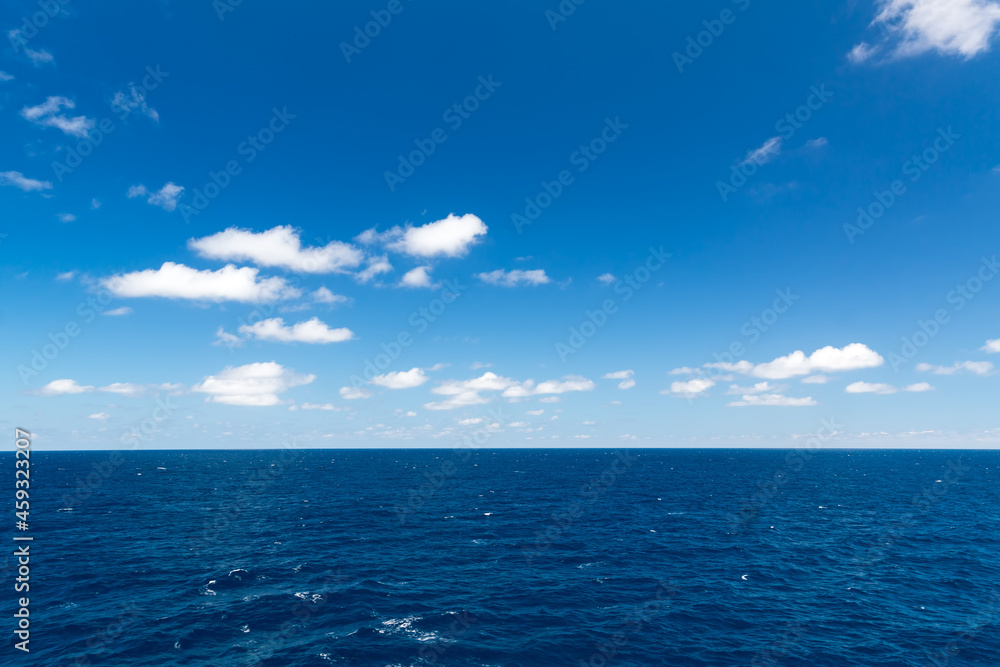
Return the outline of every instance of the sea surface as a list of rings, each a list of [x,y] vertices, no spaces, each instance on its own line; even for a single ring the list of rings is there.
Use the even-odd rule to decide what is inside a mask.
[[[522,450],[403,450],[35,452],[32,457],[31,653],[0,649],[0,665],[196,666],[498,666],[613,665],[880,667],[1000,665],[1000,451],[817,451],[797,455],[785,450]],[[7,612],[14,608],[15,558],[1,558]]]

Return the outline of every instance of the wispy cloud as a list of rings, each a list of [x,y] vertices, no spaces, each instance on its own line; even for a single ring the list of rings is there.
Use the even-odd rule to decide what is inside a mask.
[[[499,269],[494,271],[485,273],[479,273],[475,276],[482,281],[489,284],[508,287],[523,286],[534,286],[551,283],[544,270],[515,270],[507,271]]]
[[[11,186],[16,187],[26,192],[37,191],[52,189],[52,183],[48,181],[41,181],[25,177],[21,172],[15,171],[9,171],[5,172],[0,172],[0,185]]]
[[[59,96],[49,96],[44,103],[34,106],[26,106],[21,109],[21,116],[34,124],[46,127],[53,127],[59,129],[68,135],[84,138],[88,136],[88,132],[95,126],[95,121],[82,115],[70,118],[59,112],[64,109],[69,110],[76,108],[75,102],[65,97]]]

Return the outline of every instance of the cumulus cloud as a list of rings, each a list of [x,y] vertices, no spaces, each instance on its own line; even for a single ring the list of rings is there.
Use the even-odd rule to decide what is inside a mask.
[[[607,284],[615,283],[616,279],[614,275],[610,273],[606,273],[601,275],[597,279],[598,281]]]
[[[786,379],[797,376],[814,374],[820,372],[840,372],[877,367],[885,363],[880,355],[863,344],[854,343],[841,348],[829,346],[817,350],[808,356],[800,350],[766,363],[756,364],[744,360],[734,363],[721,362],[705,363],[704,368],[711,368],[768,379]],[[686,369],[674,369],[679,372]]]
[[[476,277],[489,284],[510,287],[525,285],[534,286],[544,284],[551,282],[549,278],[543,270],[516,270],[506,271],[500,269],[486,273],[477,273]]]
[[[871,383],[860,381],[849,384],[844,390],[848,393],[865,393],[888,394],[896,393],[898,389],[892,385],[881,383]]]
[[[634,374],[634,370],[624,370],[622,371],[610,372],[601,377],[604,379],[612,379],[621,380],[617,388],[624,390],[635,386]]]
[[[408,271],[402,278],[400,282],[400,287],[415,288],[435,288],[439,286],[433,282],[429,274],[430,266],[421,266]]]
[[[25,177],[21,172],[15,171],[8,171],[6,172],[0,172],[0,185],[16,187],[25,192],[38,191],[52,189],[52,184],[48,181],[41,181]]]
[[[853,48],[848,57],[853,63],[861,63],[871,59],[877,53],[884,50],[889,58],[904,58],[931,52],[969,59],[990,49],[990,42],[1000,23],[1000,4],[994,0],[880,0],[880,11],[871,24],[884,30],[885,40],[874,46],[862,42]]]
[[[61,213],[56,216],[60,222],[67,223],[75,221],[77,219],[74,214],[66,213]]]
[[[365,269],[355,274],[355,279],[360,283],[367,283],[381,274],[391,272],[393,268],[386,255],[368,257]]]
[[[426,258],[437,257],[460,257],[466,255],[471,247],[486,235],[488,229],[481,219],[471,213],[459,216],[450,213],[446,218],[420,226],[394,227],[383,233],[378,233],[374,228],[367,230],[356,238],[358,242],[366,244],[381,243],[393,251]]]
[[[59,96],[49,96],[44,103],[34,106],[26,106],[22,108],[20,113],[23,118],[37,125],[56,128],[68,135],[84,138],[88,137],[88,133],[95,125],[95,121],[82,115],[70,118],[59,112],[64,109],[69,110],[76,108],[75,102],[65,97]]]
[[[75,380],[69,379],[60,379],[49,382],[36,393],[46,396],[51,396],[83,393],[95,391],[95,387],[78,384]]]
[[[92,419],[96,420],[105,421],[110,418],[110,414],[106,412],[93,413],[95,414],[88,415],[88,419]]]
[[[258,269],[247,267],[238,268],[233,265],[228,265],[216,271],[195,269],[171,262],[166,262],[158,269],[150,269],[103,278],[100,283],[114,295],[121,298],[158,297],[213,301],[266,302],[298,297],[301,291],[290,286],[283,278],[275,277],[258,279]]]
[[[811,397],[804,397],[798,398],[785,396],[780,394],[754,394],[742,396],[740,401],[736,401],[726,404],[733,407],[762,406],[793,407],[813,406],[817,404],[815,400]]]
[[[459,425],[468,426],[477,424],[481,423],[484,419],[476,417],[477,418],[468,418],[460,420],[457,422]]]
[[[209,394],[207,401],[238,406],[271,406],[280,403],[279,395],[291,388],[311,383],[315,380],[315,375],[299,375],[273,361],[255,363],[234,367],[227,367],[217,375],[209,375],[198,384],[192,387],[192,391]]]
[[[373,377],[371,381],[372,384],[390,389],[402,389],[413,388],[422,385],[429,379],[421,368],[415,367],[407,371],[399,371],[391,372]]]
[[[522,383],[515,383],[504,390],[502,396],[506,398],[526,398],[532,396],[558,394],[576,391],[591,391],[597,386],[593,381],[580,376],[569,375],[560,380],[550,380],[537,383],[529,379]]]
[[[993,339],[987,341],[982,350],[988,353],[1000,353],[1000,339]]]
[[[930,391],[934,389],[929,383],[925,382],[921,382],[906,386],[904,391],[911,392],[923,392]]]
[[[716,384],[713,380],[702,378],[697,378],[687,381],[681,381],[673,382],[668,390],[664,390],[659,393],[663,394],[670,394],[691,397],[697,396],[703,394]]]
[[[176,209],[180,197],[184,190],[184,186],[179,186],[172,182],[167,182],[160,190],[153,192],[149,191],[144,185],[131,186],[125,195],[129,198],[147,197],[147,203],[160,207],[169,212]]]
[[[216,340],[211,344],[216,345],[224,345],[230,349],[242,346],[245,341],[244,339],[236,335],[226,332],[222,326],[219,326],[216,333]]]
[[[259,340],[281,342],[297,342],[313,344],[324,344],[348,341],[354,338],[353,332],[347,328],[332,329],[317,317],[289,326],[285,326],[283,318],[278,317],[260,321],[253,324],[240,326],[239,332],[248,338],[255,338]]]
[[[249,230],[232,227],[213,235],[188,241],[189,248],[205,258],[227,261],[250,261],[260,266],[279,267],[303,273],[344,273],[359,266],[363,260],[363,252],[349,243],[333,241],[324,246],[303,247],[297,230],[291,226],[280,226],[258,233]]]
[[[365,399],[371,397],[372,393],[362,388],[350,387],[344,387],[340,388],[339,395],[346,400],[354,400]]]
[[[424,407],[434,410],[448,410],[473,405],[486,403],[490,400],[480,395],[481,391],[502,391],[517,384],[515,380],[497,375],[491,372],[486,372],[480,377],[462,381],[448,381],[432,389],[432,393],[448,397],[443,401],[427,403]]]
[[[526,414],[533,416],[539,416],[543,414],[544,414],[545,410],[543,409],[538,409],[534,410],[530,410],[526,411]]]
[[[953,375],[961,372],[966,371],[979,375],[987,375],[993,372],[995,365],[991,362],[964,361],[966,362],[956,362],[951,366],[942,366],[925,363],[921,363],[916,366],[916,370],[922,372],[929,372],[940,375]]]

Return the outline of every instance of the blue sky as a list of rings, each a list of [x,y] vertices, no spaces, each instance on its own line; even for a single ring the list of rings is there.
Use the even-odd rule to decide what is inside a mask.
[[[4,2],[0,73],[0,246],[3,250],[3,423],[38,433],[37,446],[51,449],[219,447],[449,447],[468,436],[484,446],[794,446],[833,423],[837,447],[994,447],[998,445],[999,278],[1000,135],[997,131],[1000,4],[994,0],[930,0],[778,5],[742,0],[652,8],[643,3],[531,2],[516,7],[414,2],[342,2],[331,8],[220,1],[107,7],[77,2]]]

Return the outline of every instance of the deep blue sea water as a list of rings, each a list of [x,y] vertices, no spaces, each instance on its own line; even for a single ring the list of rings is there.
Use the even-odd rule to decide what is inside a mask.
[[[146,666],[515,665],[865,666],[1000,665],[1000,451],[819,451],[807,461],[780,450],[596,450],[404,451],[315,450],[311,451],[177,451],[37,453],[32,454],[32,650],[29,656],[6,647],[1,664]],[[0,562],[6,581],[15,577],[12,555]],[[10,584],[3,606],[11,610],[16,599]]]

